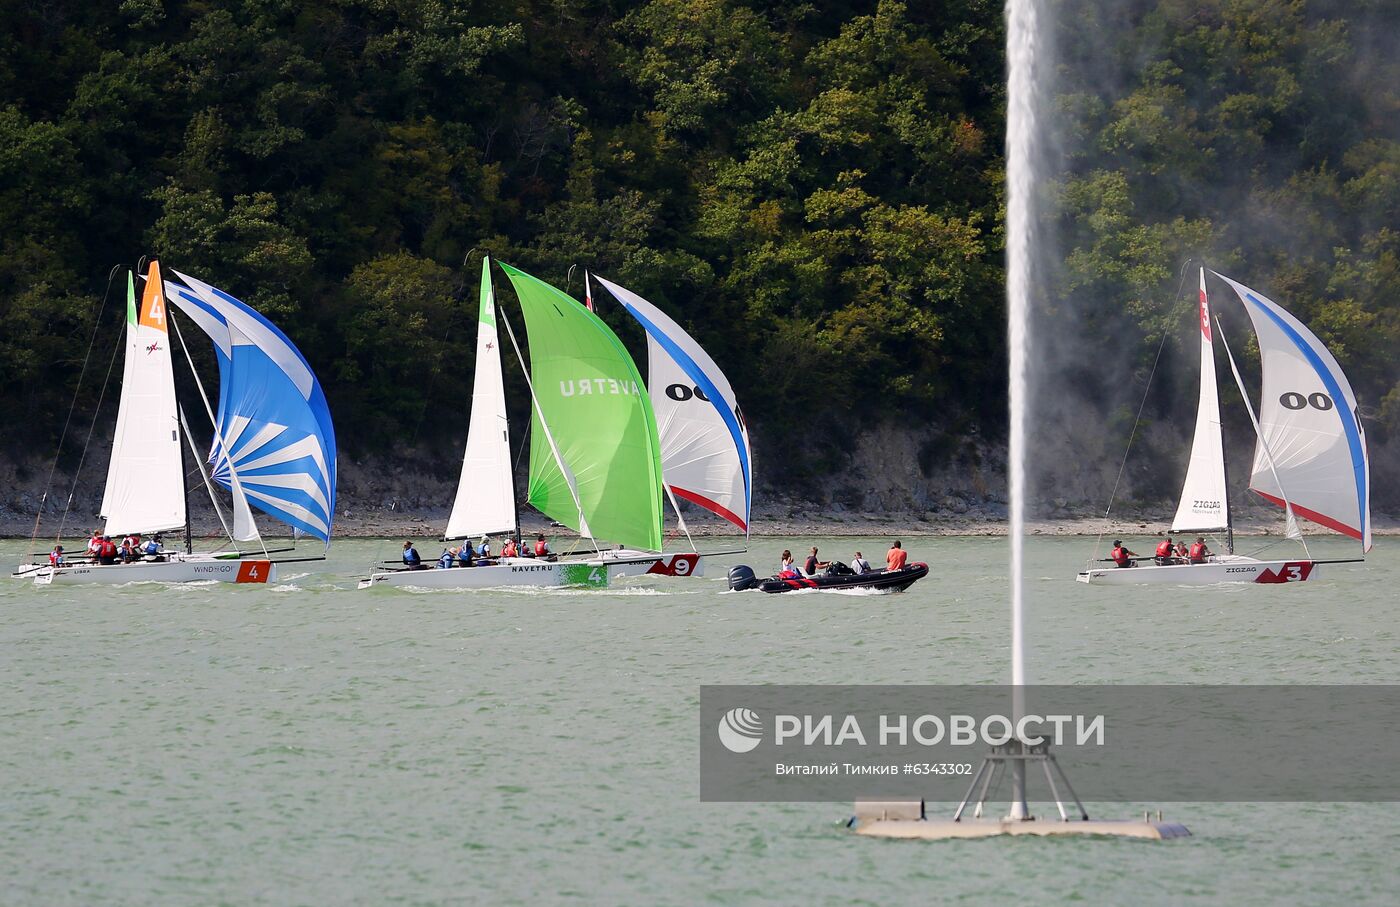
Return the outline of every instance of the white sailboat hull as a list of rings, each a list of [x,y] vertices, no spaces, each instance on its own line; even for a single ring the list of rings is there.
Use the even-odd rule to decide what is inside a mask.
[[[213,582],[265,584],[277,580],[277,564],[267,559],[222,559],[212,555],[195,555],[171,554],[166,561],[140,561],[129,564],[100,565],[78,564],[56,567],[45,564],[22,564],[12,574],[12,578],[31,580],[38,584],[121,584],[139,582],[179,583],[186,582]]]
[[[1090,569],[1079,573],[1077,579],[1081,583],[1104,585],[1134,585],[1157,584],[1185,586],[1202,586],[1235,583],[1251,583],[1270,584],[1303,582],[1315,576],[1318,562],[1310,560],[1260,560],[1243,556],[1220,555],[1202,564],[1176,564],[1161,566],[1144,559],[1138,561],[1138,566],[1130,568],[1111,567]]]
[[[696,553],[658,554],[618,549],[588,558],[563,558],[554,562],[530,558],[513,558],[488,566],[396,570],[377,572],[359,582],[358,588],[363,589],[382,586],[436,589],[463,589],[517,587],[564,587],[605,588],[617,578],[651,575],[679,576],[698,575],[703,572],[703,558]]]

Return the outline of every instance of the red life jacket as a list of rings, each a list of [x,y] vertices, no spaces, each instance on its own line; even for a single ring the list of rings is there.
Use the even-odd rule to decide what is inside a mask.
[[[508,540],[503,547],[502,552],[502,557],[515,557],[517,554],[517,549],[514,540]]]
[[[63,556],[56,551],[52,551],[49,556],[49,564],[57,566],[62,557]]]
[[[1205,559],[1207,546],[1203,543],[1193,543],[1190,548],[1189,555],[1190,560],[1195,561],[1201,561]]]
[[[117,547],[115,543],[109,540],[104,540],[101,545],[99,557],[104,558],[115,558],[117,551]]]
[[[1173,546],[1171,542],[1164,540],[1157,546],[1156,553],[1158,557],[1171,557],[1173,554]]]
[[[1130,560],[1127,549],[1122,546],[1117,546],[1112,549],[1110,553],[1111,559],[1120,566],[1126,566]]]
[[[546,541],[542,539],[535,541],[534,552],[537,557],[544,557],[548,552],[548,546]]]

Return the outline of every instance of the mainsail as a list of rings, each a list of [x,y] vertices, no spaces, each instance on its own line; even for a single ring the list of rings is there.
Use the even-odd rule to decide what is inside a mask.
[[[140,307],[136,307],[133,279],[128,277],[126,352],[119,410],[101,513],[106,521],[106,534],[157,532],[185,525],[186,505],[173,372],[167,328],[167,316],[158,263],[152,261]]]
[[[336,479],[336,441],[326,400],[317,378],[295,346],[276,326],[243,302],[218,289],[177,271],[185,286],[166,284],[168,297],[213,339],[220,373],[219,402],[215,438],[210,457],[213,477],[234,492],[236,517],[241,498],[292,527],[329,542],[334,511]]]
[[[1201,377],[1196,424],[1189,464],[1178,508],[1170,530],[1174,533],[1185,531],[1206,531],[1229,528],[1228,505],[1222,433],[1209,304],[1205,286],[1205,271],[1201,268],[1198,311],[1201,340]]]
[[[645,329],[648,341],[650,394],[658,425],[664,480],[675,495],[719,515],[748,533],[751,504],[751,453],[746,427],[730,383],[705,350],[669,316],[639,295],[600,277],[599,281]]]
[[[1255,455],[1250,484],[1252,490],[1281,507],[1288,503],[1298,515],[1361,541],[1365,551],[1371,548],[1371,528],[1369,516],[1369,459],[1355,398],[1349,383],[1332,354],[1308,328],[1266,296],[1217,273],[1237,293],[1251,319],[1261,353],[1263,380],[1259,417],[1261,436]]]
[[[448,521],[445,537],[456,538],[510,531],[516,528],[516,513],[502,370],[493,293],[487,257],[482,264],[475,371],[469,428],[461,475],[453,509]]]
[[[662,474],[655,416],[634,363],[614,333],[602,320],[561,291],[508,265],[501,265],[515,289],[526,319],[532,384],[537,406],[532,416],[528,501],[543,513],[578,530],[581,510],[591,536],[657,552],[662,548]],[[573,477],[573,489],[556,459],[540,420],[545,419],[562,460]]]

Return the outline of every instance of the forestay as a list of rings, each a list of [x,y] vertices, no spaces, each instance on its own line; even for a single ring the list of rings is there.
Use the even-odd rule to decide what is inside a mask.
[[[168,333],[166,305],[158,263],[152,261],[139,310],[136,305],[133,279],[128,276],[125,358],[119,409],[101,512],[106,521],[106,534],[145,533],[177,528],[185,525],[186,505],[172,363]]]
[[[1185,531],[1207,531],[1227,528],[1229,523],[1224,453],[1209,304],[1205,286],[1205,271],[1201,268],[1198,309],[1201,355],[1201,379],[1196,423],[1189,464],[1178,508],[1170,530],[1174,533]]]
[[[706,351],[669,316],[639,295],[600,277],[599,281],[637,320],[647,332],[649,361],[649,391],[657,422],[664,480],[676,495],[723,517],[748,534],[751,505],[751,450],[744,420],[730,383]]]
[[[300,352],[276,326],[246,304],[216,288],[176,271],[186,287],[167,282],[167,295],[213,340],[220,373],[220,390],[215,437],[210,456],[213,478],[234,491],[237,507],[240,490],[254,506],[297,529],[329,542],[334,512],[336,477],[336,446],[334,430],[322,387]]]
[[[1259,417],[1261,438],[1255,454],[1250,488],[1281,507],[1286,499],[1298,515],[1361,541],[1365,551],[1371,548],[1369,509],[1369,460],[1354,393],[1334,357],[1311,331],[1274,301],[1239,283],[1218,274],[1238,295],[1251,319],[1261,352],[1263,379]],[[1268,455],[1272,455],[1275,471],[1270,470]]]
[[[532,384],[536,405],[532,418],[528,501],[544,514],[579,530],[581,510],[591,536],[657,552],[662,548],[662,474],[655,416],[634,363],[612,330],[593,313],[556,288],[507,265],[502,265],[516,292],[526,319]],[[540,420],[545,421],[574,483],[561,470]]]
[[[448,539],[515,530],[516,520],[513,479],[498,332],[488,258],[482,261],[475,369],[470,420],[461,476],[454,504],[445,533]]]

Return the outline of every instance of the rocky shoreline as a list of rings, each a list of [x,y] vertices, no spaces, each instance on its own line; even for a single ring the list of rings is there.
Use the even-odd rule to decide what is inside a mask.
[[[893,511],[881,513],[834,508],[820,512],[800,506],[771,505],[756,509],[752,517],[752,535],[774,537],[1006,536],[1010,531],[1005,505],[989,503],[958,513],[938,511]],[[346,509],[336,518],[335,537],[345,539],[411,538],[416,539],[439,539],[448,514],[446,508],[378,509],[367,510]],[[1158,535],[1169,530],[1168,514],[1131,512],[1110,519],[1071,512],[1053,503],[1032,508],[1052,512],[1027,519],[1027,535],[1054,536],[1120,535],[1133,538]],[[1282,533],[1282,523],[1277,510],[1261,507],[1247,510],[1236,519],[1235,532],[1241,536],[1268,536]],[[693,538],[737,539],[737,528],[721,519],[691,511],[686,514],[687,527]],[[0,511],[0,538],[29,538],[34,530],[34,515]],[[522,515],[522,531],[528,536],[541,531],[552,537],[570,537],[576,534],[534,512]],[[211,514],[201,513],[192,521],[196,537],[218,537],[221,528]],[[1373,535],[1400,536],[1400,519],[1375,513]],[[90,530],[92,517],[68,516],[62,536],[77,539]],[[38,538],[52,539],[59,528],[60,514],[45,517],[40,526]],[[667,522],[667,537],[681,537],[672,515]],[[1326,536],[1333,534],[1305,523],[1304,532]]]

